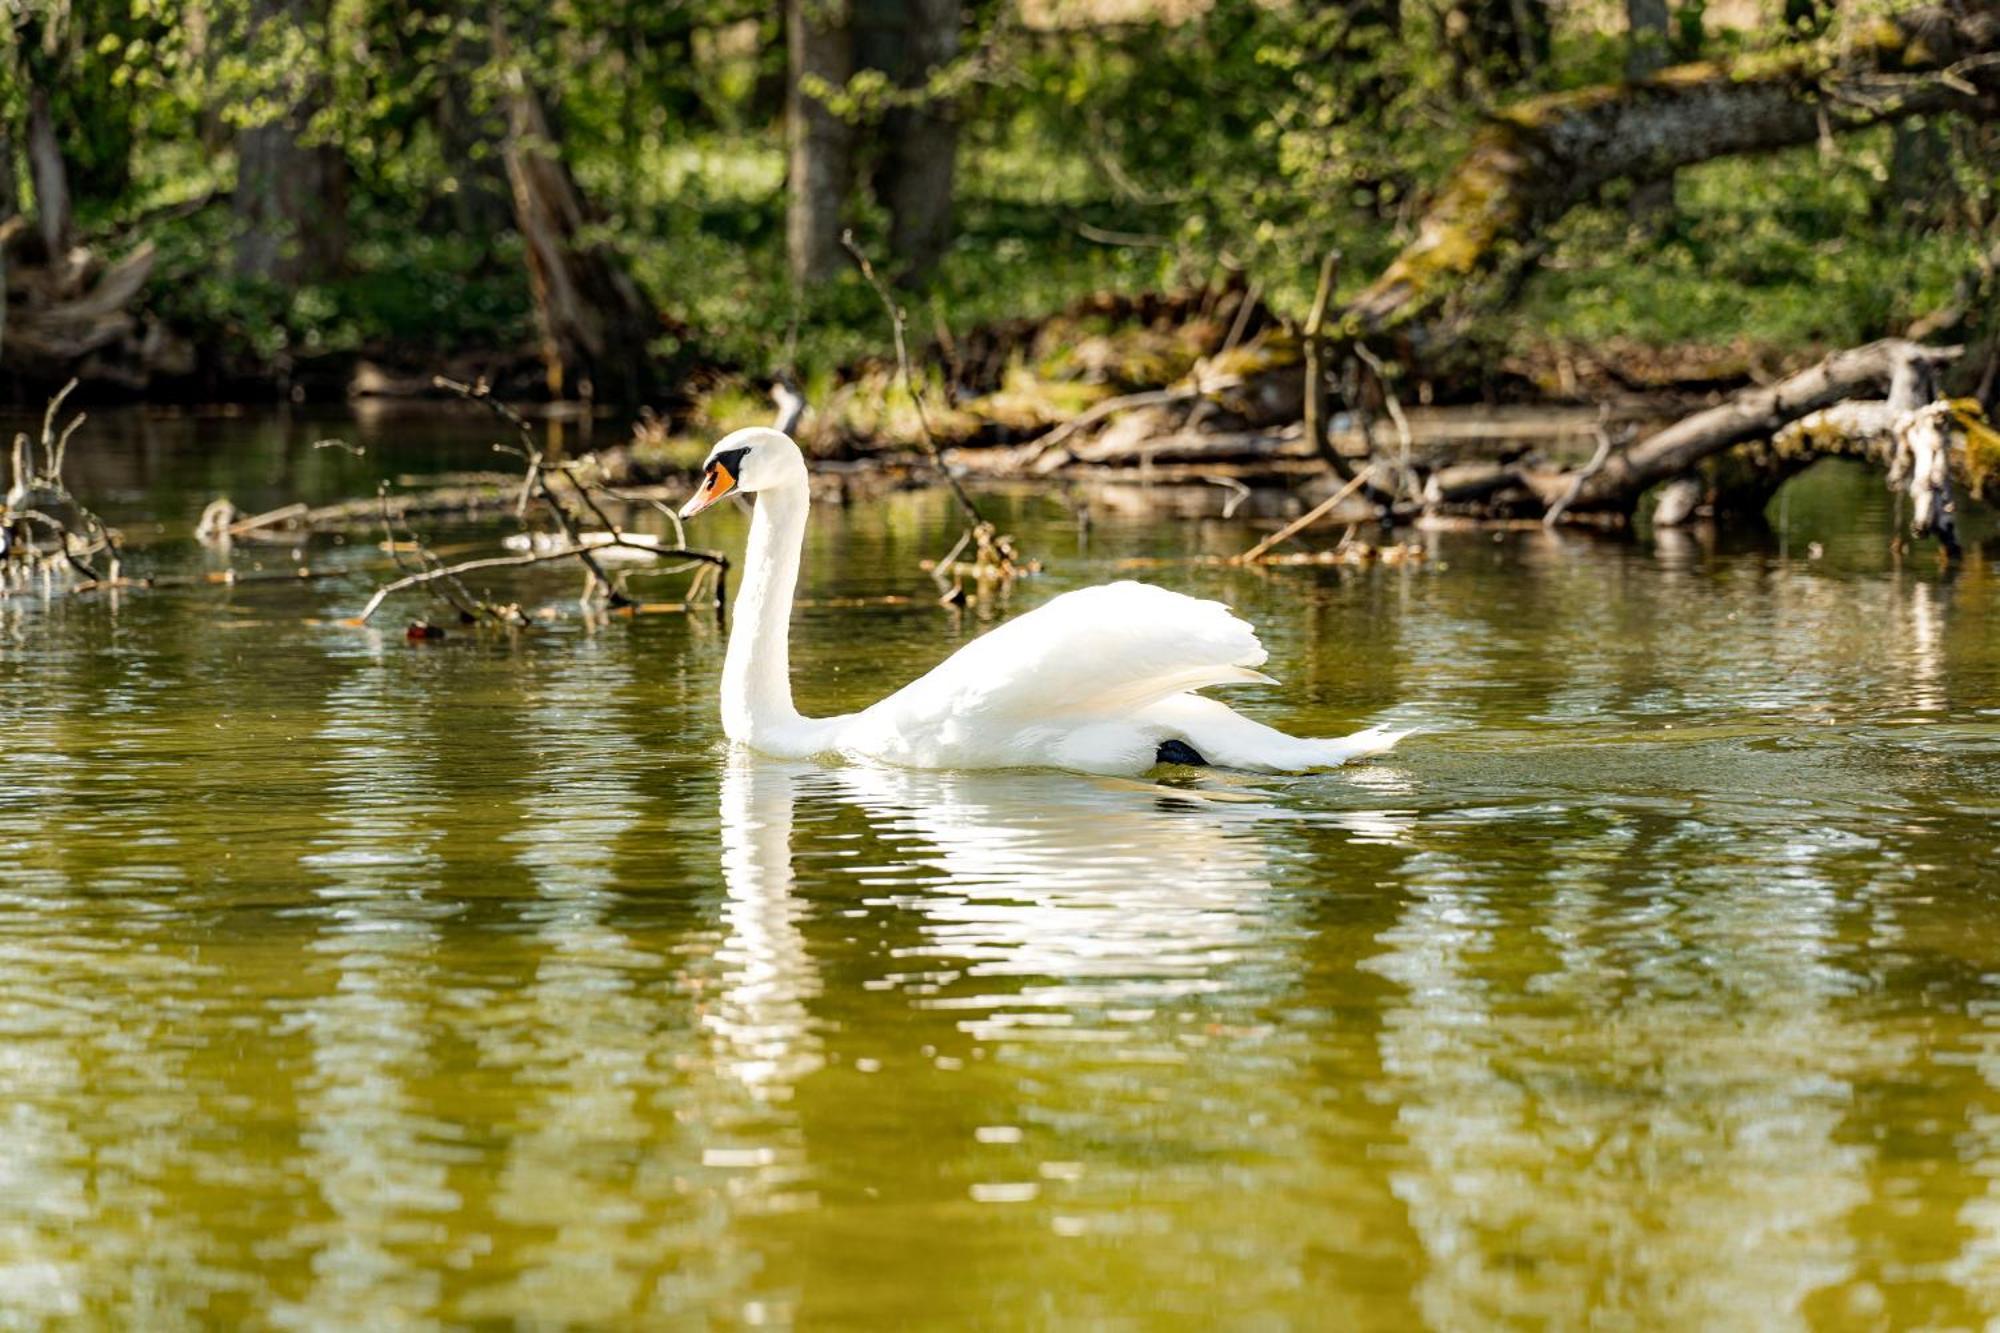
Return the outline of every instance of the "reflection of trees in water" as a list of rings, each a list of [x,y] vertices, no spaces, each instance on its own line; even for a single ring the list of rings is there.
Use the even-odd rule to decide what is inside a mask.
[[[0,1321],[141,1324],[157,1309],[229,1309],[226,1286],[205,1263],[211,1252],[203,1222],[227,1232],[231,1219],[206,1213],[202,1187],[230,1177],[248,1190],[270,1189],[274,1177],[235,1160],[233,1136],[224,1129],[241,1086],[217,1088],[230,1071],[211,1049],[206,1023],[212,996],[231,982],[221,966],[188,944],[190,873],[219,876],[193,820],[162,821],[158,809],[183,787],[188,748],[171,730],[171,687],[186,679],[182,643],[170,638],[56,666],[40,652],[0,658],[0,1087]],[[35,607],[33,635],[53,633],[49,620],[67,608]]]
[[[435,1061],[432,1031],[441,931],[453,908],[430,892],[440,870],[434,751],[412,742],[424,732],[419,707],[400,689],[394,673],[378,661],[351,673],[329,696],[323,728],[324,827],[300,862],[323,882],[309,911],[317,929],[301,961],[307,978],[296,1012],[286,1018],[310,1051],[296,1090],[300,1159],[292,1169],[317,1197],[317,1207],[296,1219],[283,1245],[294,1260],[309,1258],[310,1278],[294,1292],[295,1273],[280,1278],[271,1315],[280,1323],[366,1322],[382,1308],[432,1312],[441,1294],[446,1247],[440,1243],[462,1201],[448,1181],[453,1148],[443,1127],[427,1116],[419,1091]]]
[[[734,1079],[713,1077],[695,1014],[713,1001],[716,964],[676,956],[715,937],[711,926],[690,939],[638,908],[642,895],[680,892],[641,792],[657,761],[646,752],[625,709],[642,707],[627,657],[585,652],[567,670],[537,679],[518,722],[524,774],[518,820],[506,838],[533,888],[520,916],[530,932],[520,987],[481,1033],[487,1061],[506,1070],[513,1094],[496,1087],[495,1103],[520,1102],[488,1205],[508,1240],[506,1280],[469,1293],[458,1310],[472,1318],[538,1317],[556,1321],[688,1317],[701,1310],[736,1316],[758,1265],[730,1229],[733,1216],[778,1190],[781,1174],[758,1156],[759,1170],[741,1171],[717,1146],[743,1133],[759,1148],[774,1131]]]
[[[1674,874],[1673,859],[1703,831],[1614,821],[1581,840],[1554,839],[1544,886],[1526,893],[1495,888],[1460,851],[1434,849],[1410,863],[1410,903],[1371,966],[1405,987],[1409,999],[1385,1019],[1382,1062],[1412,1156],[1394,1180],[1428,1255],[1418,1300],[1431,1323],[1455,1327],[1527,1318],[1577,1325],[1617,1313],[1689,1326],[1772,1325],[1796,1316],[1808,1292],[1841,1278],[1853,1261],[1841,1219],[1864,1196],[1868,1149],[1839,1141],[1853,1077],[1901,1055],[1839,1012],[1847,981],[1827,959],[1836,901],[1810,863],[1772,867],[1756,886],[1719,887]]]
[[[1435,812],[1411,831],[1412,856],[1393,871],[1400,902],[1365,967],[1400,988],[1382,1001],[1378,1099],[1397,1108],[1394,1134],[1362,1128],[1363,1143],[1406,1142],[1389,1176],[1420,1248],[1414,1289],[1426,1322],[1454,1328],[1528,1319],[1567,1325],[1605,1318],[1700,1326],[1777,1326],[1898,1309],[1963,1323],[1984,1318],[1975,1287],[1940,1302],[1910,1240],[1937,1227],[1953,1168],[1975,1172],[1989,1155],[1935,1144],[1921,1191],[1881,1154],[1879,1127],[1908,1119],[1878,1089],[1935,1077],[1922,1039],[1855,1006],[1870,984],[1870,950],[1886,946],[1883,915],[1855,886],[1899,871],[1908,853],[1853,831],[1907,800],[1865,784],[1844,746],[1778,755],[1711,736],[1697,747],[1666,743],[1592,757],[1587,738],[1513,755],[1492,804]],[[1662,584],[1619,590],[1617,619],[1580,617],[1577,640],[1541,672],[1544,709],[1582,720],[1756,697],[1794,716],[1867,699],[1870,712],[1924,705],[1937,663],[1925,657],[1927,598],[1857,610],[1851,586],[1709,589],[1702,612],[1730,625],[1691,624],[1669,597],[1652,606],[1652,629],[1624,618]],[[1423,630],[1432,659],[1487,673],[1507,642],[1483,615],[1430,615]],[[1430,776],[1478,792],[1486,761],[1476,745]],[[1894,1205],[1884,1194],[1944,1194],[1927,1205]]]
[[[1870,984],[1853,902],[1837,869],[1854,850],[1845,838],[1804,834],[1777,821],[1731,831],[1697,817],[1606,809],[1594,831],[1523,810],[1430,829],[1406,870],[1410,899],[1370,967],[1406,991],[1384,1020],[1381,1064],[1411,1156],[1392,1177],[1426,1252],[1418,1293],[1427,1321],[1452,1328],[1531,1319],[1567,1326],[1608,1318],[1701,1327],[1781,1327],[1899,1307],[1912,1273],[1896,1262],[1902,1224],[1882,1215],[1899,1171],[1872,1130],[1897,1113],[1877,1100],[1889,1086],[1930,1078],[1925,1044],[1911,1030],[1858,1015],[1852,1006]],[[1532,875],[1496,883],[1487,849],[1495,838],[1538,851]]]
[[[48,821],[76,819],[73,768],[57,763],[10,763],[8,790],[0,794],[0,1006],[6,1017],[0,1069],[4,1069],[7,1103],[0,1115],[0,1282],[9,1312],[25,1321],[76,1315],[83,1311],[90,1257],[72,1228],[92,1212],[87,1172],[78,1166],[89,1159],[88,1127],[77,1120],[87,1081],[87,1037],[57,981],[88,965],[62,929],[76,886],[41,835]],[[21,755],[58,755],[62,729],[61,692],[53,682],[40,686],[6,675],[12,706],[7,742]]]
[[[1389,672],[1478,728],[1421,740],[1393,762],[1269,786],[1273,799],[1237,805],[1052,774],[917,774],[706,759],[663,770],[646,657],[579,644],[554,672],[437,654],[335,660],[270,801],[242,768],[205,763],[159,704],[237,648],[191,638],[60,681],[0,659],[11,762],[0,796],[0,1287],[8,1310],[132,1323],[202,1303],[219,1318],[340,1322],[400,1301],[415,1319],[931,1321],[973,1292],[997,1320],[1089,1323],[1148,1313],[1218,1324],[1249,1310],[1305,1325],[1571,1323],[1979,1325],[2000,1313],[1999,1057],[1981,1004],[1995,940],[1972,910],[1988,896],[1964,845],[1969,682],[1983,681],[1981,573],[1883,583],[1700,566],[1621,589],[1602,555],[1551,546],[1536,554],[1530,602],[1608,598],[1515,681],[1541,630],[1467,584],[1418,577],[1328,600],[1327,633],[1364,611],[1400,617]],[[1732,700],[1743,739],[1722,728],[1632,733],[1647,714],[1694,711]],[[1855,734],[1792,725],[1822,715],[1868,723]],[[229,838],[237,860],[205,861],[202,831]],[[304,831],[249,826],[308,807]],[[295,707],[296,682],[272,681],[272,708]]]

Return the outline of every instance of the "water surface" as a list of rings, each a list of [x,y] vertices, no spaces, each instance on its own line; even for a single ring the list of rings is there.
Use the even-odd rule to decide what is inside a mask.
[[[1147,578],[1232,603],[1259,625],[1284,688],[1234,694],[1260,719],[1314,733],[1392,719],[1433,728],[1388,758],[1323,776],[1119,782],[1049,773],[935,774],[763,762],[727,753],[714,715],[722,633],[705,618],[561,619],[539,634],[405,642],[402,601],[372,631],[345,627],[371,577],[0,605],[0,1325],[1090,1327],[1977,1327],[2000,1316],[2000,582],[1980,549],[1955,574],[1889,550],[1891,512],[1873,477],[1833,468],[1794,485],[1772,532],[1716,540],[1472,534],[1425,536],[1428,560],[1392,569],[1249,572],[1166,564]],[[487,465],[483,434],[463,426],[194,419],[110,422],[77,444],[79,478],[165,569],[215,564],[184,536],[204,501],[227,489],[243,507],[359,491],[393,471]],[[807,711],[855,708],[923,670],[982,623],[917,603],[802,610],[793,642]],[[1075,518],[1051,498],[996,500],[1052,574],[1013,590],[1016,608],[1116,574],[1126,558],[1241,549],[1257,534],[1239,523]],[[951,513],[935,494],[816,511],[804,592],[823,598],[923,591],[915,561],[950,544]],[[539,606],[573,591],[566,571],[500,584]],[[317,565],[376,560],[360,540],[307,552]],[[369,443],[363,458],[310,445],[336,430]],[[719,514],[708,539],[738,547],[742,516]],[[436,529],[438,543],[491,543],[492,529]],[[291,557],[239,546],[239,567]]]

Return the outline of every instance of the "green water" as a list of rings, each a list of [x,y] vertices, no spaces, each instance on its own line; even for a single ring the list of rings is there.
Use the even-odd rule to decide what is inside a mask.
[[[761,763],[725,752],[713,705],[723,639],[712,622],[666,615],[411,647],[400,602],[373,632],[345,628],[369,578],[0,605],[0,1327],[1486,1328],[1976,1328],[2000,1317],[2000,580],[1980,549],[1952,576],[1920,554],[1895,564],[1878,481],[1836,469],[1794,485],[1777,531],[1722,543],[1450,533],[1411,568],[1261,573],[1165,566],[1147,577],[1234,604],[1259,625],[1284,688],[1237,693],[1246,712],[1309,733],[1392,719],[1432,727],[1389,758],[1324,776],[1125,783],[1046,773],[938,775]],[[335,423],[115,421],[78,440],[78,478],[148,549],[135,564],[185,570],[215,563],[184,536],[202,502],[227,489],[243,507],[361,490],[383,471],[485,463],[464,429],[369,424],[365,458],[309,447]],[[794,640],[806,710],[854,708],[926,668],[979,625],[924,604],[802,611]],[[922,591],[914,562],[948,543],[951,515],[933,494],[816,511],[804,592],[819,597]],[[1104,518],[1085,529],[1050,499],[997,500],[1053,574],[1014,590],[1018,606],[1112,575],[1121,557],[1240,549],[1255,533],[1237,522]],[[504,585],[553,604],[576,582],[555,573]],[[719,513],[707,538],[738,546],[742,517]],[[315,564],[372,558],[358,544],[308,552]]]

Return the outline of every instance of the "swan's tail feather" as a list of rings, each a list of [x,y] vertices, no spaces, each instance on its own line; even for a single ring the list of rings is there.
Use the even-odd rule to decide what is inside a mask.
[[[1378,725],[1340,738],[1298,738],[1238,714],[1219,701],[1192,695],[1176,695],[1149,708],[1146,717],[1169,735],[1182,738],[1208,762],[1221,767],[1270,772],[1299,771],[1335,767],[1352,760],[1387,751],[1411,732]]]
[[[1316,739],[1313,743],[1321,747],[1329,756],[1327,762],[1334,765],[1342,764],[1354,759],[1385,753],[1392,749],[1402,740],[1415,732],[1416,728],[1396,730],[1378,724],[1344,737]]]

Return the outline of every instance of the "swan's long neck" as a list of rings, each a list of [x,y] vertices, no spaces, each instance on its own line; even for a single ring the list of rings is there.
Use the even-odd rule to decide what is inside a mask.
[[[809,491],[804,482],[758,491],[749,534],[744,568],[723,667],[721,691],[723,727],[730,740],[747,743],[769,739],[777,730],[798,725],[802,719],[794,706],[789,677],[789,626],[809,504]]]

